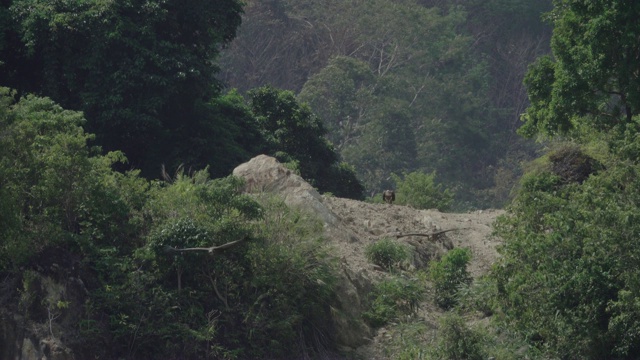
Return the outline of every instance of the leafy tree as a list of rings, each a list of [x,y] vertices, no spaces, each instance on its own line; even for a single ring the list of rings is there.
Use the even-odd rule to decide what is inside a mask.
[[[628,306],[638,299],[634,294],[635,280],[639,275],[635,267],[629,266],[638,255],[636,239],[633,235],[637,230],[635,219],[637,212],[638,182],[634,180],[638,170],[637,165],[620,163],[608,166],[607,171],[592,175],[582,183],[565,183],[560,176],[547,171],[527,176],[509,214],[497,222],[497,234],[508,240],[500,250],[502,257],[493,270],[493,276],[498,280],[499,298],[508,320],[527,335],[530,341],[548,348],[553,356],[572,358],[636,358],[639,350],[630,340],[637,336],[638,320],[634,306]]]
[[[339,151],[355,141],[361,134],[370,108],[375,101],[374,92],[376,78],[367,63],[351,57],[341,56],[336,56],[329,61],[328,65],[310,78],[304,85],[298,97],[302,101],[307,103],[322,120],[327,130],[329,140],[334,144]]]
[[[437,209],[441,211],[448,210],[453,200],[453,192],[447,188],[443,188],[442,184],[435,183],[436,173],[426,174],[419,172],[404,174],[402,178],[396,174],[392,174],[392,178],[396,184],[396,199],[398,203],[408,205],[420,209]]]
[[[207,168],[213,177],[222,177],[228,175],[235,167],[261,152],[265,145],[265,141],[252,114],[243,97],[233,90],[203,103],[198,103],[195,108],[193,123],[189,127],[185,126],[178,132],[172,135],[172,141],[181,144],[173,149],[163,161],[168,166],[176,167],[176,163],[192,169]]]
[[[337,160],[337,156],[332,147],[324,138],[326,131],[319,119],[312,113],[308,106],[299,104],[292,92],[268,87],[263,87],[254,90],[249,94],[251,106],[253,112],[267,141],[270,152],[274,153],[278,152],[282,153],[282,160],[287,157],[291,160],[297,161],[301,167],[301,172],[305,177],[316,178],[320,169],[320,164],[330,164]]]
[[[497,155],[505,147],[503,142],[493,141],[489,134],[504,133],[508,127],[498,125],[488,104],[489,74],[488,64],[468,52],[472,39],[459,31],[467,16],[463,8],[453,8],[444,13],[435,8],[426,9],[411,1],[393,2],[382,0],[363,3],[335,4],[340,10],[321,14],[306,7],[293,8],[292,13],[298,11],[322,24],[333,35],[338,29],[344,33],[344,49],[329,60],[328,64],[306,82],[300,94],[322,118],[329,131],[329,136],[346,161],[353,164],[369,193],[375,193],[390,185],[389,174],[421,170],[427,172],[436,171],[448,181],[477,189],[492,186],[493,179],[485,174],[487,166],[494,163]]]
[[[14,235],[12,234],[20,231],[20,221],[18,208],[19,200],[15,193],[10,188],[9,177],[11,173],[10,162],[10,149],[5,143],[4,138],[8,137],[10,129],[9,122],[10,107],[13,101],[12,94],[8,88],[0,88],[0,144],[4,144],[0,149],[0,239],[6,239],[11,239]],[[7,265],[9,260],[6,252],[7,242],[4,240],[0,248],[0,269]]]
[[[602,358],[631,359],[639,356],[639,349],[633,340],[638,336],[637,297],[635,293],[637,272],[631,264],[637,259],[636,222],[638,189],[637,138],[638,104],[637,63],[632,60],[637,49],[638,23],[633,19],[640,9],[637,5],[625,2],[604,2],[554,1],[555,7],[549,17],[555,26],[552,39],[553,57],[544,57],[532,66],[525,80],[531,104],[524,116],[523,135],[567,135],[583,145],[562,148],[539,160],[538,168],[525,176],[519,193],[506,216],[496,224],[497,234],[506,240],[500,251],[503,255],[491,274],[498,284],[498,297],[505,320],[551,357],[595,359]]]
[[[103,313],[110,314],[111,321],[103,326],[116,335],[116,341],[131,348],[117,347],[112,350],[117,354],[133,350],[151,356],[182,356],[190,358],[212,358],[223,357],[234,351],[239,351],[237,342],[245,336],[237,318],[239,312],[246,307],[242,286],[245,276],[250,277],[249,260],[245,258],[252,230],[250,222],[263,216],[259,204],[240,192],[242,181],[233,177],[211,180],[206,169],[189,175],[179,172],[167,183],[158,183],[148,192],[149,200],[144,208],[145,217],[150,221],[146,245],[120,259],[100,259],[107,267],[101,271],[111,274],[105,277],[103,286],[114,290],[95,292],[92,297],[95,307],[94,317],[101,319]],[[209,247],[243,239],[247,240],[223,252],[212,254],[206,252],[184,253],[167,252],[165,247]],[[122,298],[133,288],[144,293],[134,304]],[[149,309],[169,309],[158,316],[148,316]],[[173,340],[170,344],[162,339],[170,335]]]
[[[327,169],[325,177],[321,179],[321,183],[319,183],[319,187],[325,191],[339,197],[348,198],[359,200],[364,199],[364,187],[357,175],[355,167],[345,161],[333,164]]]
[[[118,346],[112,347],[114,354],[144,354],[148,356],[199,358],[258,358],[279,357],[332,349],[329,341],[318,342],[317,338],[330,339],[332,334],[328,305],[332,295],[333,271],[328,255],[317,235],[322,225],[313,219],[290,209],[279,199],[259,199],[265,207],[240,192],[242,181],[232,177],[211,180],[205,170],[188,175],[179,172],[169,183],[159,183],[151,189],[144,215],[151,221],[146,246],[127,257],[117,259],[106,257],[100,262],[105,265],[105,290],[96,291],[92,296],[93,309],[92,318],[101,319],[109,313],[110,323],[101,325],[115,337]],[[205,251],[180,254],[165,251],[165,247],[209,247],[240,239],[247,239],[223,251],[210,254]],[[130,295],[136,291],[143,293],[138,298]]]
[[[3,197],[0,203],[7,216],[1,221],[8,226],[0,231],[13,235],[1,238],[0,257],[7,261],[3,266],[17,266],[48,248],[58,247],[90,254],[93,244],[122,244],[123,249],[134,236],[138,226],[135,209],[140,209],[143,201],[139,195],[145,190],[144,181],[135,178],[136,173],[128,174],[114,173],[111,169],[114,163],[126,159],[119,153],[110,153],[104,156],[98,155],[86,145],[93,136],[84,132],[82,125],[85,121],[81,113],[65,110],[49,99],[30,96],[18,98],[6,88],[2,88],[0,104],[4,107],[0,111],[0,168]]]
[[[299,169],[301,176],[322,191],[330,191],[339,196],[362,198],[362,189],[352,169],[346,165],[338,163],[338,156],[331,143],[325,139],[326,130],[318,117],[313,114],[307,105],[298,103],[293,93],[289,91],[279,90],[268,86],[252,90],[249,94],[252,112],[256,118],[263,136],[266,140],[266,152],[277,157],[282,162],[295,164]]]
[[[389,185],[389,174],[420,170],[429,173],[435,170],[447,182],[460,189],[456,194],[456,206],[501,206],[519,175],[519,162],[535,156],[535,146],[531,141],[517,137],[515,131],[520,125],[520,115],[528,105],[522,79],[531,60],[548,52],[549,28],[540,21],[540,14],[550,9],[551,0],[531,1],[521,0],[459,1],[419,0],[331,1],[315,2],[287,0],[266,1],[249,1],[243,23],[237,37],[223,56],[223,78],[232,86],[245,90],[267,83],[287,90],[298,91],[300,100],[307,103],[322,120],[328,132],[327,136],[345,161],[353,165],[370,195]],[[404,142],[385,140],[397,136]]]
[[[390,186],[389,174],[402,171],[408,168],[414,168],[417,164],[416,138],[410,126],[411,112],[406,109],[404,101],[379,97],[378,105],[369,109],[376,115],[371,115],[363,125],[364,129],[357,143],[350,144],[343,151],[344,156],[350,163],[357,164],[360,176],[370,192],[377,192]]]
[[[202,116],[196,110],[196,105],[218,94],[219,85],[214,78],[216,67],[213,61],[220,49],[234,37],[236,28],[240,24],[241,2],[234,0],[215,2],[196,0],[187,2],[173,1],[144,1],[140,0],[107,2],[95,0],[82,2],[66,1],[52,3],[48,1],[15,0],[9,7],[22,44],[15,49],[28,54],[28,68],[20,67],[8,70],[25,72],[14,75],[11,79],[30,78],[29,83],[19,82],[7,85],[20,86],[19,91],[40,93],[48,96],[66,108],[84,111],[88,129],[96,134],[96,141],[107,150],[122,150],[127,154],[133,166],[140,168],[147,174],[155,173],[173,148],[189,148],[187,139],[204,131],[211,132],[211,127],[201,124]]]
[[[610,129],[621,123],[632,123],[634,116],[640,113],[640,66],[636,58],[640,45],[637,40],[640,28],[636,20],[640,12],[640,4],[624,1],[595,1],[587,3],[570,0],[556,0],[554,10],[547,16],[554,26],[552,41],[553,58],[544,56],[531,68],[525,80],[531,103],[524,116],[526,123],[521,132],[528,136],[540,133],[552,135],[569,131],[582,125],[602,130]]]
[[[295,91],[299,90],[304,82],[331,54],[324,44],[323,36],[318,33],[320,26],[310,26],[308,17],[290,13],[293,8],[301,7],[306,8],[311,3],[286,0],[273,0],[267,1],[249,0],[245,2],[242,26],[238,30],[238,35],[230,45],[224,50],[220,59],[221,78],[225,83],[244,92],[268,84],[275,87]]]
[[[353,58],[341,56],[332,59],[328,66],[313,77],[306,83],[299,97],[310,101],[310,105],[315,109],[329,130],[329,138],[334,142],[346,161],[352,164],[357,164],[356,170],[369,191],[376,191],[388,186],[388,173],[416,166],[416,142],[411,127],[411,112],[406,109],[407,105],[404,101],[381,95],[377,89],[384,82],[374,74],[367,63]]]
[[[177,252],[171,253],[169,248],[183,248],[204,247],[211,246],[212,239],[206,230],[194,223],[193,219],[187,218],[179,218],[168,222],[152,236],[149,242],[151,247],[155,250],[157,257],[160,266],[167,269],[172,268],[175,270],[177,277],[177,287],[179,291],[182,289],[182,276],[186,268],[190,268],[193,266],[201,266],[200,261],[202,257],[195,253],[187,253]]]
[[[99,150],[86,146],[91,136],[80,127],[84,121],[81,113],[64,109],[49,99],[32,96],[20,97],[3,87],[0,91],[0,236],[0,271],[17,278],[31,262],[45,267],[43,260],[59,264],[59,273],[81,271],[88,291],[78,326],[83,340],[72,345],[79,356],[85,357],[218,359],[223,358],[260,358],[279,357],[333,350],[330,304],[333,298],[334,267],[320,236],[322,225],[316,220],[287,208],[281,200],[264,201],[266,210],[251,197],[241,193],[242,180],[232,177],[211,180],[207,169],[187,174],[182,170],[162,181],[147,182],[136,172],[122,174],[111,169],[115,161],[125,161],[120,153],[98,154]],[[244,240],[218,253],[166,253],[165,244],[174,247],[221,245],[240,239]],[[46,312],[30,293],[29,283],[39,275],[35,269],[25,279],[23,304],[34,314]]]

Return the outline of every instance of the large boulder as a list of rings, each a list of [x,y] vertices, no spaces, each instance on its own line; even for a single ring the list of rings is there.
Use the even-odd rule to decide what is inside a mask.
[[[274,158],[266,155],[259,155],[248,162],[240,165],[234,169],[233,175],[244,178],[246,182],[245,191],[249,193],[266,192],[280,195],[288,206],[305,209],[313,212],[323,221],[327,224],[334,225],[339,221],[336,216],[324,205],[321,194],[302,178],[285,167]]]

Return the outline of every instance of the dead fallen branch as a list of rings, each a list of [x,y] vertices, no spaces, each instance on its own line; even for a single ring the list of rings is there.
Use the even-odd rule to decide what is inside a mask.
[[[432,238],[432,240],[436,238],[437,236],[448,232],[467,229],[469,228],[456,228],[452,229],[442,230],[430,233],[408,233],[402,234],[398,233],[385,235],[387,237],[394,237],[398,239],[404,237],[413,236],[428,237]]]

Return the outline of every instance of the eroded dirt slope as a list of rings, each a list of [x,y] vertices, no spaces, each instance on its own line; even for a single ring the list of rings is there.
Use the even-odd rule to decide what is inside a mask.
[[[473,258],[469,269],[474,277],[486,272],[497,256],[496,245],[500,242],[491,236],[493,221],[504,211],[500,210],[480,210],[468,213],[445,213],[434,210],[418,210],[406,206],[383,204],[373,204],[352,200],[333,197],[323,197],[324,203],[339,219],[341,226],[347,229],[351,237],[349,241],[337,243],[339,252],[344,259],[348,258],[350,264],[367,268],[371,267],[364,257],[364,246],[391,234],[430,233],[442,230],[456,229],[445,234],[437,244],[445,251],[452,246],[470,248],[473,254]],[[409,236],[398,239],[407,243],[429,241],[427,237]]]
[[[364,253],[367,245],[386,236],[397,234],[428,233],[454,229],[437,237],[408,236],[399,238],[399,240],[427,252],[426,256],[439,256],[454,247],[466,247],[472,250],[472,259],[469,270],[473,276],[477,277],[487,272],[491,265],[497,258],[496,246],[501,242],[492,235],[492,224],[503,210],[481,210],[468,213],[443,213],[436,210],[417,210],[406,206],[383,204],[374,204],[333,197],[323,197],[323,203],[338,217],[338,222],[333,226],[327,224],[332,244],[342,260],[343,265],[371,280],[379,279],[387,275],[368,262]],[[356,350],[356,359],[383,360],[390,359],[385,354],[385,344],[390,337],[395,336],[392,329],[380,328],[372,334],[371,341]],[[422,335],[427,343],[436,337],[438,320],[445,313],[434,304],[430,295],[420,306],[417,315],[432,330]]]

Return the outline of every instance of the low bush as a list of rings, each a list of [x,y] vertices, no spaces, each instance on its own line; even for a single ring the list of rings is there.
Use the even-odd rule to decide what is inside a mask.
[[[374,327],[379,327],[395,320],[400,320],[404,316],[409,316],[417,312],[418,306],[424,295],[424,287],[418,279],[409,279],[398,277],[394,277],[381,282],[376,285],[370,295],[370,310],[364,313],[365,319]]]
[[[453,191],[435,182],[436,173],[427,174],[418,171],[405,174],[401,177],[395,174],[391,174],[396,185],[396,195],[398,204],[411,206],[418,209],[437,209],[441,211],[449,210],[453,201],[454,195]]]
[[[385,238],[369,245],[365,249],[365,254],[368,260],[373,263],[380,266],[385,269],[390,270],[407,261],[410,254],[409,250],[405,245],[401,244],[394,240],[387,238]]]
[[[488,358],[485,353],[483,344],[485,340],[482,332],[472,328],[468,327],[463,318],[459,315],[455,313],[449,313],[440,320],[437,339],[436,346],[431,349],[429,358],[435,359],[462,360],[482,360]]]
[[[471,258],[471,250],[464,248],[455,248],[447,253],[440,261],[434,261],[430,263],[429,272],[432,282],[433,280],[435,291],[435,300],[437,305],[444,309],[449,309],[456,305],[458,301],[458,292],[461,286],[467,285],[471,283],[472,279],[467,270],[467,266]]]

